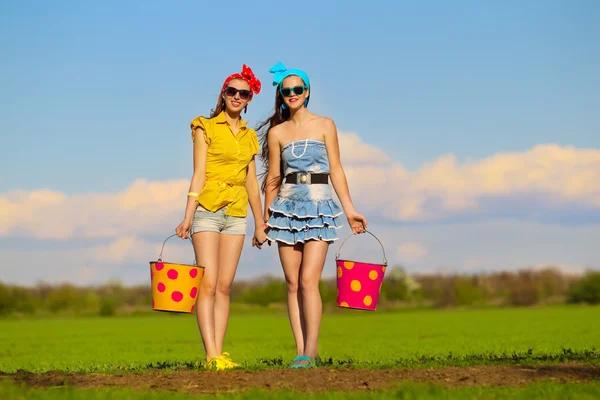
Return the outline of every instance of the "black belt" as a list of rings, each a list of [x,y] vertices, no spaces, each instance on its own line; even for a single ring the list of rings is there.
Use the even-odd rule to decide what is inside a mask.
[[[329,184],[329,174],[323,173],[304,173],[297,172],[286,175],[285,179],[285,183],[298,184]]]

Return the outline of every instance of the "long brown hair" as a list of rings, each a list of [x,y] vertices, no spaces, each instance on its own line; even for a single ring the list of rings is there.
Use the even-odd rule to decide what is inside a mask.
[[[215,108],[211,110],[210,117],[208,118],[213,118],[220,114],[220,113],[226,109],[226,104],[223,97],[223,92],[221,92],[218,97],[218,99]]]
[[[261,155],[264,172],[259,175],[259,179],[262,179],[261,188],[262,193],[265,193],[267,184],[266,180],[269,168],[269,160],[268,137],[270,129],[286,121],[290,118],[290,110],[287,108],[282,108],[284,102],[279,90],[279,86],[277,85],[274,110],[271,116],[259,125],[256,130],[259,135],[259,140],[262,146]],[[272,179],[277,183],[278,187],[283,179],[283,163],[280,163],[280,175]]]

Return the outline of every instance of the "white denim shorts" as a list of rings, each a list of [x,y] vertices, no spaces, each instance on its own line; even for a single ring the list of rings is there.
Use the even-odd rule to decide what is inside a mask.
[[[198,205],[194,215],[192,226],[190,231],[191,235],[198,232],[216,232],[224,234],[237,235],[245,235],[247,228],[247,217],[242,217],[230,216],[225,214],[225,206],[215,212],[211,212],[200,205]]]

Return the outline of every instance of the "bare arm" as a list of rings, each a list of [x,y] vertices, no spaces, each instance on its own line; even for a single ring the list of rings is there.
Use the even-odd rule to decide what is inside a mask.
[[[325,126],[325,132],[324,136],[330,167],[330,176],[333,187],[341,202],[343,210],[347,217],[353,233],[363,233],[367,225],[366,219],[355,210],[349,191],[347,179],[341,163],[337,129],[334,122],[330,119],[326,119]]]
[[[256,174],[256,167],[255,158],[253,157],[247,168],[247,177],[245,185],[247,192],[248,192],[249,204],[254,217],[256,229],[263,229],[263,222],[262,217],[261,206],[260,193],[259,186]]]
[[[263,216],[266,221],[270,215],[269,207],[277,195],[278,191],[278,184],[281,180],[280,171],[280,145],[277,133],[277,128],[272,128],[268,135],[269,163],[269,167],[266,179],[264,212]]]
[[[203,131],[200,127],[195,130],[195,135],[193,151],[193,158],[194,170],[189,189],[190,192],[196,193],[200,193],[204,187],[206,179],[206,164],[208,149],[208,145],[203,137]],[[192,221],[197,205],[195,196],[190,196],[187,201],[184,220]]]

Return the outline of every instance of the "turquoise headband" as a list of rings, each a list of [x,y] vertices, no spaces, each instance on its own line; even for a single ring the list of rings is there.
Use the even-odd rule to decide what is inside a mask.
[[[310,89],[310,81],[307,74],[303,71],[299,69],[286,69],[284,65],[280,62],[279,62],[269,70],[270,73],[274,73],[273,82],[273,86],[276,86],[282,83],[282,82],[286,77],[294,75],[299,76],[304,82],[306,86]]]
[[[268,71],[274,74],[273,81],[273,86],[279,86],[287,76],[297,76],[301,78],[304,82],[308,89],[310,89],[310,81],[308,75],[303,71],[299,69],[286,69],[284,65],[280,61]],[[308,102],[308,99],[304,102],[306,106]]]

